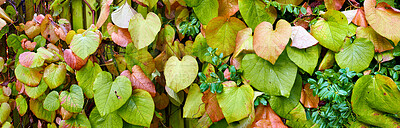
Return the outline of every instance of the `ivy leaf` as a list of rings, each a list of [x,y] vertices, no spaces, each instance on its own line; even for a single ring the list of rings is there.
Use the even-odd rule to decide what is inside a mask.
[[[117,111],[120,116],[127,122],[134,125],[138,125],[142,126],[149,127],[153,118],[155,106],[153,100],[151,96],[147,91],[139,89],[135,89],[132,93],[132,95],[126,103]]]
[[[123,127],[123,123],[122,118],[118,115],[116,111],[108,114],[107,115],[102,117],[96,107],[91,111],[89,118],[91,124],[93,128],[108,128],[112,127],[115,128],[121,128]]]
[[[356,33],[357,38],[366,38],[371,41],[374,45],[375,49],[375,52],[379,52],[380,53],[385,51],[394,49],[394,48],[387,39],[380,35],[376,32],[375,31],[372,27],[368,26],[369,27],[358,27],[357,30],[357,35]]]
[[[292,26],[292,31],[291,38],[292,42],[290,46],[295,47],[301,49],[307,48],[313,46],[317,44],[319,42],[309,33],[308,33],[306,29],[305,29],[301,26],[294,26],[293,28]]]
[[[123,76],[118,76],[115,80],[114,82],[112,79],[112,75],[105,71],[101,71],[97,76],[94,82],[93,90],[94,92],[94,99],[96,106],[99,111],[101,116],[104,116],[120,108],[129,98],[132,92],[132,90],[131,83],[127,77]]]
[[[254,96],[254,94],[253,90],[250,85],[246,84],[236,88],[236,84],[234,82],[234,86],[230,87],[224,86],[222,93],[218,94],[217,95],[217,99],[225,118],[228,123],[241,120],[242,119],[249,116],[252,110],[253,104],[252,100]]]
[[[112,22],[117,26],[120,28],[128,28],[130,19],[136,14],[138,13],[129,5],[127,1],[123,4],[123,5],[113,12],[112,11],[111,18]]]
[[[253,53],[254,51],[253,46],[253,42],[252,29],[250,28],[247,28],[240,30],[237,35],[236,40],[236,45],[232,58],[234,58],[238,56],[241,52],[246,52]]]
[[[87,98],[93,98],[94,94],[93,88],[94,84],[94,82],[97,76],[102,70],[98,64],[96,63],[94,63],[89,60],[83,68],[82,68],[76,72],[76,78],[78,82],[78,84],[82,89],[84,93]]]
[[[78,128],[82,127],[83,128],[91,128],[91,124],[90,124],[89,120],[84,113],[81,113],[76,116],[77,117],[72,117],[67,120],[61,120],[60,125],[60,127],[65,127]]]
[[[44,110],[45,109],[49,111],[54,111],[60,108],[60,103],[61,105],[59,98],[59,93],[57,91],[53,91],[49,93],[46,97],[43,103]]]
[[[146,48],[140,50],[136,48],[133,44],[134,43],[131,43],[127,45],[126,49],[126,53],[125,57],[127,64],[128,69],[130,69],[135,65],[136,65],[140,66],[143,71],[146,75],[146,76],[150,77],[151,73],[155,70],[155,63],[152,56],[151,55],[147,50]]]
[[[201,100],[203,96],[203,92],[202,94],[198,85],[194,83],[195,84],[192,84],[189,90],[189,92],[183,108],[183,118],[197,118],[202,116],[205,112],[205,104],[203,104],[202,100]]]
[[[73,38],[70,45],[70,49],[79,57],[84,60],[86,58],[90,55],[94,53],[97,49],[101,41],[100,42],[101,37],[96,32],[89,30],[87,30],[81,34],[75,34]]]
[[[61,106],[67,110],[67,111],[77,113],[82,111],[84,103],[84,99],[83,92],[80,86],[73,84],[70,88],[70,92],[66,91],[62,91],[60,95]],[[104,102],[107,103],[107,102],[108,101]],[[108,100],[107,98],[106,100]]]
[[[400,20],[400,11],[392,7],[386,3],[385,2],[379,3],[376,7],[376,0],[365,0],[364,4],[365,16],[368,22],[375,31],[384,37],[385,37],[393,41],[394,45],[396,46],[400,40],[400,31],[396,28],[400,28],[400,22],[396,22]]]
[[[235,48],[235,42],[238,31],[242,30],[242,29],[246,28],[246,25],[240,20],[234,17],[227,18],[225,17],[216,17],[209,22],[206,29],[207,44],[211,47],[214,48],[218,48],[216,53],[218,56],[221,52],[225,56],[232,54]]]
[[[287,49],[287,54],[290,59],[291,60],[299,67],[311,75],[313,74],[314,70],[317,65],[319,57],[321,50],[321,46],[317,45],[304,49],[299,49],[292,47],[288,46]]]
[[[290,25],[287,21],[283,20],[279,20],[276,25],[276,29],[274,31],[272,24],[268,22],[263,22],[258,25],[254,31],[254,39],[253,44],[255,53],[262,58],[266,60],[267,60],[273,64],[276,62],[279,56],[284,51],[285,47],[288,42],[290,38],[292,29]]]
[[[191,56],[187,55],[180,60],[176,57],[175,56],[171,56],[166,63],[164,71],[165,78],[166,82],[166,86],[167,86],[173,90],[174,92],[178,92],[186,88],[191,85],[197,76],[198,70],[198,65],[196,59]]]
[[[219,5],[218,0],[201,0],[201,1],[198,6],[194,7],[193,8],[194,12],[199,20],[203,25],[207,25],[209,21],[210,21],[214,18],[218,16],[218,11]]]
[[[349,26],[348,28],[347,20],[344,14],[338,11],[334,10],[329,10],[323,15],[323,19],[319,19],[316,23],[311,26],[311,33],[316,40],[318,40],[321,45],[335,52],[338,52],[342,46],[345,38],[347,34]]]
[[[63,83],[66,77],[66,71],[67,73],[66,66],[64,63],[59,64],[61,65],[57,65],[53,63],[52,63],[45,68],[44,72],[43,79],[49,87],[51,89],[57,88],[59,86]]]
[[[134,44],[134,45],[137,49],[141,49],[151,44],[154,40],[158,32],[160,31],[161,27],[161,22],[159,18],[155,13],[151,12],[149,13],[148,13],[146,18],[145,20],[141,14],[135,14],[131,19],[129,23],[128,31],[130,32],[131,38]]]
[[[20,64],[24,66],[24,67],[31,68],[35,68],[40,67],[44,64],[44,60],[43,57],[36,53],[32,52],[25,52],[21,54],[20,53],[19,60]]]
[[[45,121],[49,122],[53,122],[55,118],[56,114],[56,112],[54,111],[49,111],[45,109],[44,109],[43,105],[43,101],[38,99],[33,99],[32,97],[29,101],[29,107],[33,114],[39,119],[45,120]]]
[[[0,117],[0,124],[6,123],[5,122],[9,116],[11,112],[11,108],[9,104],[5,102],[3,103],[1,103],[0,108],[0,114],[1,112]]]
[[[271,6],[267,8],[266,7],[265,3],[259,0],[238,0],[239,10],[244,20],[248,26],[254,30],[255,30],[256,26],[265,21],[270,23],[274,23],[277,17],[277,12],[275,8]]]
[[[15,98],[16,107],[20,116],[22,116],[27,112],[28,106],[27,102],[23,95],[18,95],[16,99]]]
[[[34,99],[38,98],[44,94],[48,87],[48,86],[42,78],[38,86],[34,87],[29,86],[25,85],[24,84],[25,90],[25,92],[29,97]]]
[[[352,44],[350,40],[347,40],[343,47],[343,48],[340,52],[335,54],[335,59],[338,64],[341,68],[345,68],[348,67],[351,71],[360,72],[367,68],[368,68],[369,65],[374,56],[374,47],[371,41],[368,40],[364,38],[356,38]]]

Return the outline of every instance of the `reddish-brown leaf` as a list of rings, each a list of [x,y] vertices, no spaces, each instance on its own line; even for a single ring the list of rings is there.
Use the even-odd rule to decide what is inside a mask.
[[[272,109],[269,104],[266,106],[260,104],[256,109],[255,117],[254,121],[252,125],[253,128],[287,128],[287,126],[283,124],[282,120],[281,119]]]
[[[110,34],[113,41],[118,45],[122,47],[126,47],[128,45],[126,44],[132,43],[132,40],[130,35],[128,29],[124,28],[119,28],[118,26],[111,24],[113,23],[108,23],[107,28],[108,33]]]
[[[47,14],[40,25],[41,33],[42,36],[48,41],[52,43],[56,43],[60,38],[58,36],[55,31],[56,27],[56,23],[52,20],[52,18],[50,14]]]
[[[365,17],[364,7],[360,7],[362,8],[357,9],[357,12],[355,16],[352,20],[353,23],[359,26],[363,27],[367,27],[368,25],[368,23]]]
[[[158,94],[158,92],[154,98],[155,106],[158,110],[161,110],[165,108],[169,105],[169,100],[168,96],[164,93]]]
[[[145,75],[143,71],[140,67],[141,66],[136,65],[132,67],[132,73],[130,79],[130,80],[132,83],[133,89],[142,89],[150,93],[153,98],[156,94],[155,86],[149,78]]]
[[[169,57],[168,56],[165,52],[164,50],[163,52],[161,52],[158,56],[154,58],[155,63],[155,67],[159,72],[163,72],[164,70],[165,64]]]
[[[23,49],[26,49],[30,51],[33,51],[37,43],[36,42],[32,42],[25,39],[24,38],[21,42],[21,45]]]
[[[88,59],[87,57],[85,60],[83,60],[79,57],[75,55],[72,51],[73,50],[67,49],[64,52],[64,58],[66,63],[72,68],[76,70],[80,70],[86,63]]]
[[[341,9],[343,5],[346,0],[324,0],[326,8],[329,10],[339,10]]]
[[[228,68],[223,72],[224,74],[225,79],[230,80],[231,79],[230,76],[231,73],[230,73]]]
[[[217,122],[222,119],[224,118],[224,116],[220,107],[217,100],[216,95],[216,94],[210,92],[212,91],[208,90],[203,93],[202,101],[205,103],[205,108],[207,113],[212,121],[213,122]]]
[[[218,0],[219,3],[218,14],[220,16],[228,17],[233,15],[239,10],[238,1],[239,0]]]
[[[303,105],[304,107],[309,108],[317,108],[318,106],[319,101],[319,97],[317,95],[315,96],[313,95],[313,91],[314,90],[310,89],[310,85],[308,82],[303,88],[301,92],[301,97],[300,101]]]

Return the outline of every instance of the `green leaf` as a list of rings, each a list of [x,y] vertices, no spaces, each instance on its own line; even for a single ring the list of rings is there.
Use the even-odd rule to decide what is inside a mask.
[[[107,115],[102,117],[96,107],[91,111],[89,118],[90,122],[94,128],[121,128],[123,127],[123,123],[122,118],[118,115],[116,111],[108,114]]]
[[[211,56],[207,56],[204,54],[208,53],[207,48],[209,47],[207,43],[206,39],[200,32],[196,37],[194,42],[193,45],[193,51],[192,55],[193,55],[199,58],[199,60],[203,62],[206,61],[211,60]]]
[[[166,82],[166,86],[167,86],[172,89],[176,93],[190,86],[197,76],[198,70],[198,65],[196,60],[193,56],[186,55],[180,60],[175,56],[171,56],[168,60],[165,65],[164,73]]]
[[[317,65],[319,57],[321,51],[321,47],[320,45],[316,45],[305,49],[300,49],[293,47],[288,46],[286,49],[287,49],[287,54],[290,59],[291,60],[299,67],[311,75],[313,74],[314,70]]]
[[[32,86],[37,86],[41,81],[43,74],[40,72],[44,69],[40,68],[27,68],[23,66],[20,64],[18,64],[15,70],[15,75],[18,80],[23,83]]]
[[[102,70],[98,64],[93,62],[90,60],[87,61],[86,65],[76,72],[76,78],[78,82],[78,84],[82,89],[84,93],[87,98],[93,98],[94,94],[93,89],[94,82],[97,76]]]
[[[79,57],[84,60],[86,58],[90,55],[94,53],[97,49],[101,41],[99,40],[101,39],[97,33],[93,31],[88,30],[80,34],[78,34],[74,35],[70,45],[70,49]]]
[[[151,44],[154,40],[158,32],[160,31],[161,27],[161,22],[159,18],[155,13],[151,12],[149,14],[148,12],[146,19],[144,19],[142,15],[140,13],[133,16],[130,21],[129,24],[128,30],[130,34],[134,45],[137,49],[141,49]]]
[[[32,87],[25,85],[24,84],[25,88],[25,93],[31,98],[35,99],[39,97],[43,94],[44,94],[48,87],[48,85],[44,82],[43,78],[40,82],[40,84],[36,87]]]
[[[13,51],[16,52],[18,51],[16,50],[22,49],[21,42],[21,40],[24,38],[20,38],[23,36],[17,36],[16,34],[12,34],[8,36],[6,42],[7,42],[7,46],[13,48]],[[26,39],[28,39],[27,36]]]
[[[248,26],[254,30],[257,25],[264,21],[270,22],[272,24],[274,23],[277,17],[277,12],[275,8],[271,6],[267,8],[266,9],[266,5],[260,0],[238,0],[239,11],[243,17],[244,20]]]
[[[249,116],[251,113],[253,105],[253,102],[254,92],[251,86],[247,84],[246,84],[239,87],[233,86],[235,87],[226,87],[226,85],[223,89],[223,92],[219,94],[218,93],[216,97],[227,122],[230,123],[236,121],[238,121],[244,118]]]
[[[131,70],[131,68],[135,65],[136,65],[140,66],[146,75],[147,77],[152,78],[150,77],[151,73],[155,70],[155,63],[152,56],[151,55],[145,48],[143,49],[138,50],[133,44],[134,43],[131,43],[127,45],[126,49],[126,53],[125,57],[127,64],[128,69]]]
[[[6,121],[9,116],[11,112],[11,108],[9,104],[5,102],[3,103],[1,103],[0,108],[0,124],[2,124]]]
[[[247,27],[246,26],[242,21],[237,18],[233,17],[229,18],[223,17],[218,17],[213,19],[208,23],[206,30],[207,43],[210,47],[214,48],[218,48],[216,54],[218,55],[222,53],[223,53],[224,57],[229,55],[233,53],[235,49],[236,40],[237,32],[243,29]]]
[[[78,85],[74,84],[70,86],[70,92],[66,91],[62,91],[60,95],[61,106],[65,108],[67,111],[77,113],[82,111],[84,103],[84,98],[82,89]]]
[[[204,0],[184,0],[188,7],[195,7],[199,5],[200,5],[200,3]]]
[[[77,117],[72,117],[67,120],[62,120],[60,123],[60,127],[64,127],[79,128],[91,128],[91,125],[88,119],[84,113],[81,113],[76,116]]]
[[[34,42],[36,42],[37,43],[35,47],[35,49],[37,49],[41,47],[44,47],[46,44],[46,40],[43,36],[39,35],[34,38]]]
[[[20,116],[22,116],[27,112],[28,106],[27,102],[23,95],[18,95],[16,99],[15,98],[16,107]]]
[[[155,106],[153,100],[151,96],[147,91],[140,89],[135,89],[132,93],[132,95],[126,103],[127,104],[123,105],[119,110],[118,108],[118,114],[127,122],[134,125],[138,125],[142,126],[149,127],[153,118]]]
[[[53,122],[55,118],[56,114],[56,112],[54,111],[49,111],[45,109],[44,109],[43,105],[43,101],[38,99],[35,99],[37,100],[31,98],[29,101],[29,107],[33,114],[38,118],[44,120],[48,122]]]
[[[43,66],[45,60],[40,54],[32,52],[24,52],[18,56],[20,64],[24,66],[24,67],[31,68],[37,68]]]
[[[205,112],[205,105],[202,101],[203,94],[200,90],[200,89],[198,85],[194,83],[195,84],[192,84],[189,90],[188,96],[187,96],[184,107],[183,108],[183,118],[197,118],[202,116]]]
[[[126,76],[118,76],[115,80],[114,82],[112,79],[112,75],[105,71],[103,71],[98,74],[94,83],[94,88],[93,86],[94,94],[94,100],[98,110],[99,110],[101,116],[104,116],[120,108],[129,98],[132,92],[131,82],[129,80]]]
[[[338,11],[334,10],[328,10],[323,16],[324,19],[319,19],[316,23],[311,26],[311,33],[314,37],[314,38],[318,40],[321,45],[335,52],[338,52],[342,46],[345,38],[348,32],[348,24],[347,19],[344,14]]]
[[[371,41],[368,40],[364,38],[356,38],[352,44],[350,40],[347,40],[343,47],[343,48],[340,52],[335,54],[335,59],[339,66],[343,69],[347,67],[351,70],[350,71],[360,72],[367,68],[368,68],[369,65],[374,56],[374,46]]]
[[[218,0],[202,0],[199,5],[193,8],[194,12],[199,20],[203,25],[207,25],[209,21],[210,21],[214,18],[218,16],[218,11],[219,5]]]
[[[279,96],[290,97],[290,91],[294,84],[297,72],[297,66],[292,62],[289,59],[285,50],[280,56],[274,66],[268,61],[263,59],[255,54],[248,54],[244,56],[241,63],[241,67],[243,70],[243,76],[248,80],[250,80],[249,84],[255,88],[266,93],[271,96]]]
[[[59,98],[59,94],[57,91],[53,91],[49,93],[46,97],[43,103],[44,110],[45,109],[49,111],[54,111],[58,109],[59,109],[61,103],[60,102]]]
[[[59,86],[63,83],[66,77],[66,71],[67,73],[66,66],[64,63],[60,63],[60,65],[57,65],[53,63],[51,64],[45,68],[44,72],[43,79],[49,87],[51,89],[57,88]]]

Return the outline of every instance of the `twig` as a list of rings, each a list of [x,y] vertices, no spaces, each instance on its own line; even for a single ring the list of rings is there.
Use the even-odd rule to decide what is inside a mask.
[[[90,5],[86,0],[83,0],[85,3],[89,8],[92,14],[92,24],[95,24],[95,18],[94,14],[95,12]]]

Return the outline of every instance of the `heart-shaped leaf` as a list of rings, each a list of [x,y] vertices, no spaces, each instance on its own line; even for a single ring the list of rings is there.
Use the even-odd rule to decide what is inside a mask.
[[[164,93],[159,94],[161,95],[157,95],[152,99],[154,99],[155,107],[159,110],[165,109],[169,104],[169,100],[168,96]]]
[[[49,93],[46,97],[43,103],[44,110],[45,109],[49,111],[54,111],[58,109],[59,109],[61,103],[59,99],[59,93],[57,91],[53,91]]]
[[[299,49],[292,47],[288,46],[287,49],[287,54],[290,59],[291,60],[299,67],[311,75],[313,74],[314,70],[317,65],[319,57],[321,50],[321,46],[319,45],[317,45],[312,47],[304,49]]]
[[[64,52],[64,59],[65,61],[72,69],[79,70],[85,65],[88,59],[89,58],[83,59],[82,59],[74,54],[71,49],[66,49]]]
[[[166,63],[164,71],[165,78],[166,80],[166,86],[167,86],[173,90],[174,92],[178,92],[188,87],[194,81],[197,76],[198,70],[198,65],[196,59],[191,56],[187,55],[183,57],[181,61],[175,56],[171,56]]]
[[[197,118],[202,116],[205,112],[205,103],[204,105],[201,99],[202,99],[203,93],[201,93],[199,86],[196,84],[192,84],[189,90],[189,92],[183,108],[183,118]]]
[[[43,100],[36,99],[32,99],[32,97],[29,101],[29,107],[33,114],[39,119],[45,120],[45,121],[49,122],[53,122],[55,118],[56,114],[56,112],[54,111],[49,111],[45,109],[44,110],[43,104]]]
[[[111,128],[109,127],[117,128],[122,128],[124,123],[123,124],[122,118],[118,115],[116,111],[108,114],[107,115],[102,117],[97,109],[98,108],[94,108],[91,112],[89,118],[91,124],[93,128]]]
[[[107,28],[107,30],[111,37],[113,41],[117,44],[122,47],[126,47],[128,43],[132,43],[132,40],[129,32],[128,29],[124,28],[120,28],[115,25],[111,24],[113,23],[108,23]]]
[[[253,44],[255,53],[262,58],[266,60],[267,60],[273,64],[275,64],[276,61],[285,48],[290,38],[292,29],[291,30],[291,26],[287,21],[283,20],[279,20],[276,25],[276,29],[274,31],[272,24],[268,22],[263,22],[261,23],[255,28],[254,33],[254,37]]]
[[[160,31],[161,27],[161,22],[159,18],[155,13],[151,12],[149,14],[148,12],[146,19],[144,19],[142,15],[139,13],[134,15],[131,19],[129,23],[128,31],[129,31],[133,42],[135,47],[138,49],[141,49],[151,44],[154,40],[158,32]]]
[[[347,20],[344,14],[338,11],[334,10],[329,10],[323,15],[323,19],[319,19],[316,23],[311,26],[311,33],[316,40],[318,40],[321,45],[335,52],[338,52],[342,46],[348,31],[348,25]]]
[[[380,35],[376,32],[375,31],[372,27],[368,26],[369,27],[358,27],[357,30],[357,35],[356,33],[357,38],[366,38],[371,41],[374,45],[375,49],[375,52],[379,52],[380,53],[385,51],[394,49],[394,48],[387,39]]]
[[[81,34],[75,34],[73,38],[70,45],[70,48],[73,52],[74,53],[83,60],[96,51],[101,41],[101,36],[99,35],[95,32],[90,30],[87,30]]]
[[[196,16],[203,25],[207,25],[209,21],[210,21],[214,18],[218,16],[218,11],[219,5],[218,0],[200,0],[198,5],[194,7],[193,8],[194,12],[196,15]]]
[[[397,45],[400,40],[400,31],[398,31],[398,28],[400,28],[400,17],[400,12],[399,10],[392,7],[386,3],[385,2],[379,3],[376,7],[376,0],[367,0],[364,2],[365,18],[366,18],[368,22],[375,31],[381,35],[393,41],[394,45]]]
[[[156,94],[155,86],[151,80],[145,75],[143,71],[139,66],[136,65],[132,67],[132,73],[129,78],[132,84],[133,89],[141,89],[146,91],[149,92],[152,97],[154,97]]]
[[[123,76],[118,76],[115,80],[114,82],[112,79],[112,75],[105,71],[103,71],[98,74],[94,83],[93,89],[94,93],[94,99],[96,106],[99,111],[101,116],[104,116],[120,108],[129,98],[132,93],[132,90],[131,83],[127,77]]]
[[[224,17],[216,17],[209,22],[206,29],[207,44],[211,47],[216,48],[218,48],[216,53],[218,56],[221,52],[225,56],[232,54],[235,48],[235,44],[236,38],[238,31],[242,30],[242,29],[246,28],[246,26],[242,21],[237,18],[233,17],[228,18]]]
[[[364,38],[356,38],[352,44],[350,40],[346,41],[344,45],[342,50],[338,53],[335,54],[335,59],[337,63],[340,67],[344,69],[344,68],[348,67],[351,71],[360,72],[367,68],[370,64],[370,63],[374,56],[374,47],[371,41],[368,40]]]
[[[318,42],[311,34],[307,32],[307,30],[300,26],[294,26],[293,28],[292,26],[292,31],[291,38],[292,42],[290,46],[295,47],[301,49],[307,48],[313,46],[317,44]]]
[[[248,84],[243,85],[237,88],[235,83],[233,84],[236,86],[230,87],[226,87],[226,85],[223,89],[223,93],[217,94],[217,99],[225,118],[228,123],[241,120],[242,119],[249,116],[253,106],[253,101],[254,93],[252,87]]]
[[[63,83],[66,77],[66,65],[64,63],[60,63],[60,65],[57,65],[53,63],[51,64],[45,68],[43,78],[46,83],[49,87],[51,89],[57,88],[57,87]]]
[[[134,125],[149,127],[153,118],[155,106],[152,98],[150,94],[146,91],[139,89],[135,89],[132,93],[132,95],[126,103],[119,109],[118,110],[118,114],[127,122]]]
[[[130,5],[127,1],[123,4],[123,5],[113,12],[112,11],[111,18],[112,22],[117,26],[121,28],[128,28],[130,19],[137,13]]]
[[[218,13],[219,16],[223,16],[228,17],[233,15],[239,10],[238,1],[236,0],[218,0],[219,4]]]
[[[26,85],[24,86],[25,88],[25,92],[29,97],[34,99],[38,98],[42,95],[44,94],[48,87],[48,86],[42,78],[38,86],[34,87],[31,87]]]
[[[60,127],[61,127],[65,128],[63,127],[79,128],[91,128],[91,124],[90,124],[89,120],[84,113],[81,113],[79,114],[74,117],[67,119],[69,120],[64,120],[60,121]]]
[[[241,63],[241,67],[243,70],[243,76],[248,80],[250,80],[249,84],[255,88],[266,93],[271,96],[280,96],[289,97],[291,88],[292,88],[295,81],[297,70],[297,66],[292,62],[290,60],[284,51],[278,59],[274,66],[269,62],[259,57],[255,54],[248,54],[244,56]]]
[[[0,124],[2,124],[6,121],[9,116],[11,112],[11,108],[9,104],[5,102],[3,103],[1,103],[0,108],[0,114],[1,112],[0,117]]]
[[[267,8],[266,9],[266,4],[259,0],[238,0],[239,10],[244,20],[248,26],[254,30],[255,30],[256,26],[265,21],[267,22],[274,23],[277,17],[277,12],[275,8],[271,6]]]
[[[73,84],[70,88],[70,92],[66,91],[62,91],[60,95],[61,106],[65,108],[68,111],[72,112],[77,113],[81,111],[82,111],[84,103],[84,99],[83,92],[80,86]]]
[[[127,64],[128,69],[130,69],[135,65],[136,65],[140,66],[143,71],[146,75],[146,76],[150,77],[150,75],[155,69],[155,63],[152,56],[151,55],[145,48],[139,50],[131,43],[127,45],[126,49],[126,53],[125,57]]]
[[[236,45],[232,58],[234,58],[238,56],[242,51],[247,53],[247,52],[251,53],[254,52],[253,46],[253,42],[252,29],[250,28],[246,28],[244,29],[239,31],[236,38]]]
[[[19,60],[20,64],[24,66],[24,67],[31,68],[41,67],[44,63],[44,61],[43,57],[36,53],[32,52],[25,52],[21,54],[20,53]]]
[[[38,24],[34,21],[27,21],[25,24],[24,29],[25,33],[28,37],[32,39],[33,38],[41,33],[40,27],[39,24]]]
[[[83,68],[82,68],[76,72],[76,78],[78,82],[78,84],[82,89],[84,93],[87,98],[93,98],[94,94],[93,88],[94,84],[94,82],[97,76],[102,70],[98,64],[96,63],[94,63],[89,60]]]
[[[24,96],[20,95],[19,94],[15,100],[16,105],[19,115],[22,116],[27,112],[28,106],[26,99],[25,100]]]

